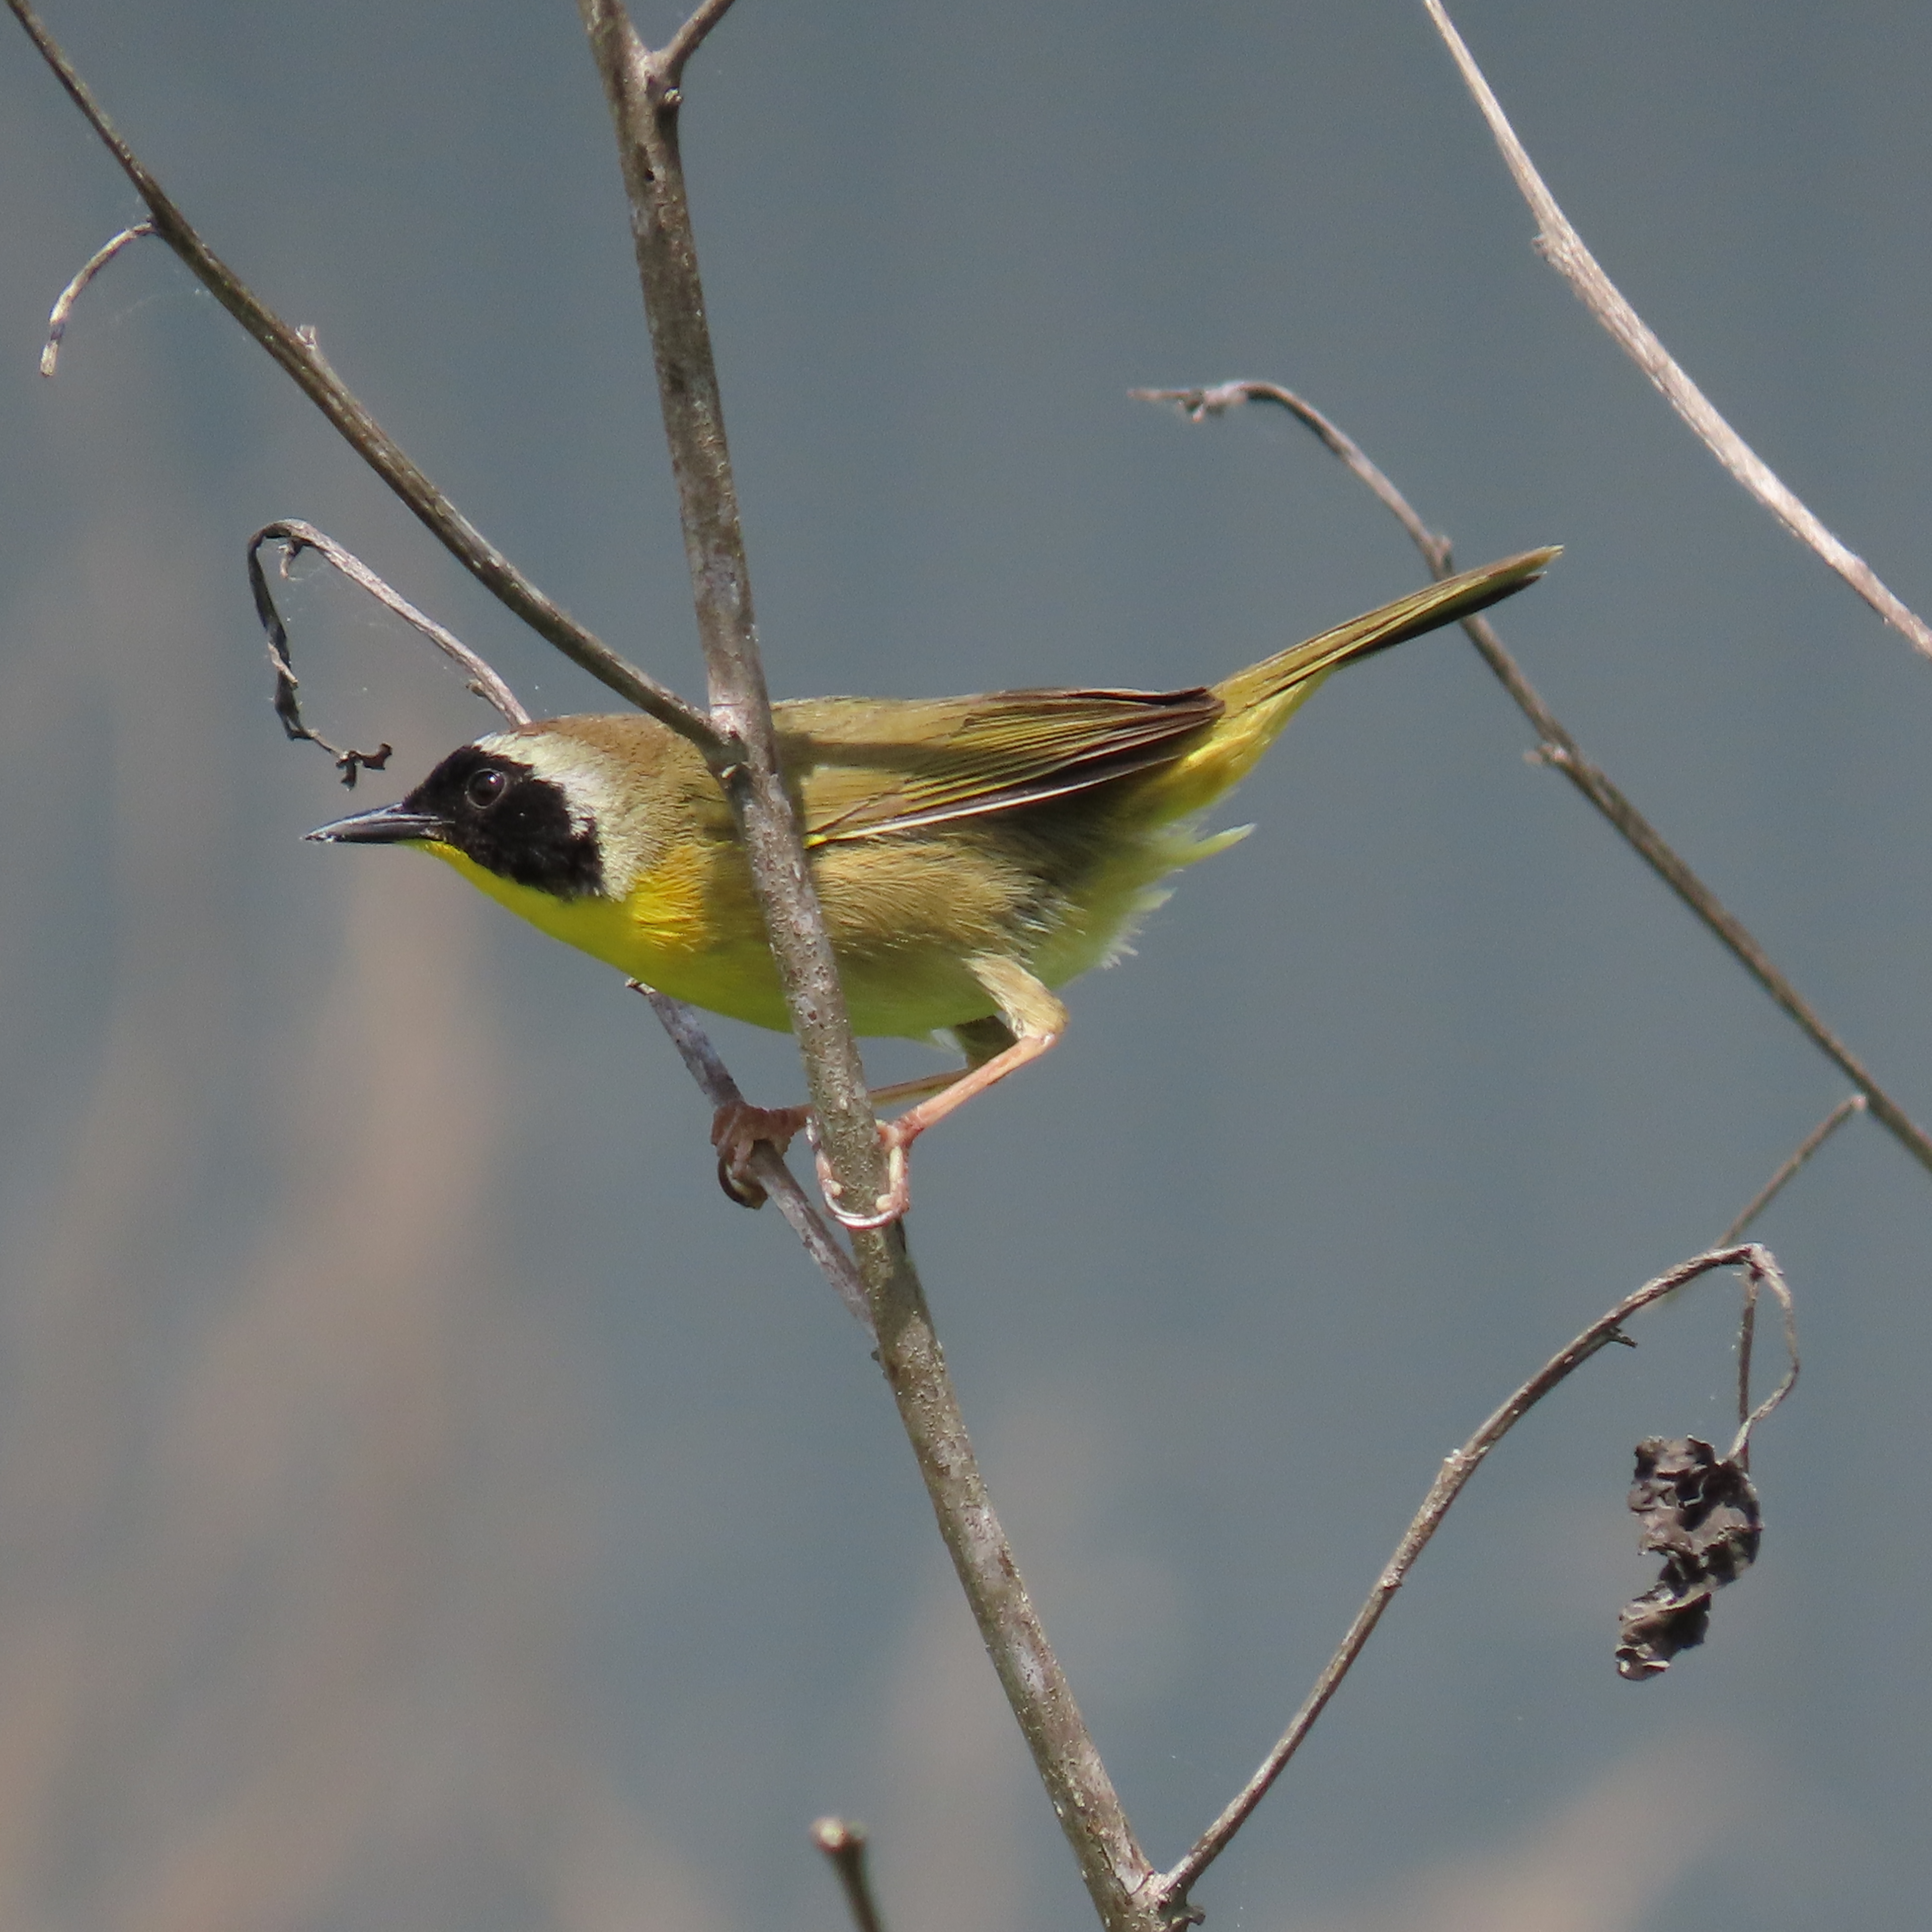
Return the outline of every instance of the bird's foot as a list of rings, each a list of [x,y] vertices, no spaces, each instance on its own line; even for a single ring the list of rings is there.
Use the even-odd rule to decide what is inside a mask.
[[[775,1108],[758,1107],[740,1100],[719,1106],[715,1112],[710,1135],[711,1143],[718,1154],[717,1171],[720,1185],[727,1196],[740,1206],[754,1210],[764,1205],[767,1192],[751,1171],[751,1162],[759,1145],[770,1145],[782,1158],[791,1140],[807,1123],[809,1110],[802,1106]]]
[[[902,1217],[910,1204],[906,1150],[921,1129],[918,1124],[903,1132],[898,1120],[880,1123],[878,1132],[886,1160],[886,1190],[878,1196],[872,1214],[854,1214],[841,1205],[842,1188],[818,1144],[816,1120],[808,1107],[765,1108],[740,1101],[719,1106],[715,1112],[710,1137],[717,1155],[719,1184],[728,1198],[746,1208],[760,1208],[769,1197],[751,1167],[758,1148],[769,1144],[782,1158],[792,1138],[802,1130],[807,1131],[814,1149],[818,1173],[828,1212],[845,1228],[856,1231],[880,1228]]]
[[[853,1232],[880,1229],[903,1217],[909,1206],[909,1180],[906,1150],[922,1128],[916,1124],[909,1132],[899,1132],[904,1115],[899,1120],[880,1123],[878,1132],[886,1159],[886,1190],[878,1196],[872,1214],[853,1214],[840,1204],[844,1190],[835,1178],[822,1148],[816,1150],[816,1162],[820,1186],[828,1211],[843,1226]]]

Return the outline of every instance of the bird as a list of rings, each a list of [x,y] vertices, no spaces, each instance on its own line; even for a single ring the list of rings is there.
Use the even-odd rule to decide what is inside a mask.
[[[1210,685],[1168,691],[1101,688],[1018,690],[934,700],[839,697],[781,701],[772,707],[779,754],[855,1031],[866,1036],[954,1037],[964,1066],[874,1092],[874,1103],[913,1102],[880,1126],[887,1187],[868,1208],[852,1208],[820,1157],[827,1207],[849,1228],[883,1227],[907,1211],[907,1150],[920,1133],[1059,1041],[1068,1018],[1057,988],[1119,956],[1175,872],[1227,849],[1252,827],[1201,834],[1198,819],[1252,768],[1294,712],[1335,668],[1474,614],[1536,582],[1558,548],[1526,551],[1416,590]],[[632,981],[717,1013],[780,1031],[790,1024],[736,823],[718,783],[691,741],[644,713],[566,716],[496,731],[452,751],[401,801],[322,825],[305,836],[328,844],[400,845],[426,850],[536,928],[613,966]],[[724,1191],[749,1207],[764,1198],[746,1166],[758,1142],[784,1146],[809,1120],[807,1108],[720,1108],[712,1130]]]

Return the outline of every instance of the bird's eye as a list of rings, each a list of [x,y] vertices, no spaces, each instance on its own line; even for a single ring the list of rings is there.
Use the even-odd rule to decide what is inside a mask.
[[[466,783],[465,793],[470,804],[479,810],[486,808],[501,797],[507,786],[506,775],[499,769],[485,766],[472,774]]]

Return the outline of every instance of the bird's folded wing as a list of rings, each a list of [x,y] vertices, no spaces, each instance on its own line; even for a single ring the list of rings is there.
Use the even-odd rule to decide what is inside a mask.
[[[781,748],[787,772],[802,795],[808,845],[872,837],[934,822],[998,812],[1090,788],[1180,756],[1222,712],[1222,701],[1206,688],[1160,693],[1108,690],[1048,690],[892,704],[836,698],[795,702],[778,708]]]

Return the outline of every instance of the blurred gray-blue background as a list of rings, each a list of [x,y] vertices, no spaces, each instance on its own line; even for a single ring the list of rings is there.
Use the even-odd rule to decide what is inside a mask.
[[[1087,1907],[933,1534],[923,1494],[857,1330],[774,1215],[722,1201],[710,1176],[704,1108],[640,1003],[408,854],[332,851],[298,842],[346,806],[326,758],[276,728],[241,566],[245,537],[277,516],[310,518],[493,657],[538,709],[598,708],[603,694],[519,634],[361,470],[268,361],[154,244],[118,261],[89,293],[56,381],[34,374],[45,312],[100,242],[139,212],[95,141],[12,26],[0,37],[0,1926],[109,1932],[831,1932],[844,1922],[807,1822],[856,1814],[874,1832],[888,1913],[904,1932],[1080,1924]],[[1921,1118],[1932,1114],[1932,670],[1744,500],[1528,246],[1529,220],[1418,7],[742,2],[689,76],[686,156],[774,688],[946,692],[1033,682],[1192,683],[1411,585],[1418,565],[1394,526],[1303,434],[1277,415],[1197,427],[1126,399],[1130,386],[1264,376],[1334,414],[1407,490],[1466,562],[1559,540],[1569,547],[1500,628],[1558,711]],[[1843,1084],[1559,778],[1526,765],[1526,728],[1465,643],[1442,637],[1376,660],[1326,689],[1243,791],[1239,849],[1183,880],[1137,956],[1076,988],[1066,1044],[921,1150],[915,1251],[1029,1580],[1150,1850],[1170,1859],[1272,1741],[1385,1558],[1439,1459],[1512,1384],[1612,1299],[1708,1243],[1843,1090]],[[1246,1932],[1795,1932],[1918,1928],[1929,1885],[1926,1462],[1932,1185],[1869,1121],[1853,1122],[1766,1219],[1799,1297],[1806,1373],[1756,1456],[1770,1529],[1757,1572],[1719,1600],[1712,1642],[1641,1688],[1616,1678],[1615,1613],[1647,1576],[1624,1505],[1630,1447],[1647,1432],[1720,1434],[1730,1396],[1731,1291],[1714,1283],[1643,1323],[1639,1352],[1612,1352],[1506,1444],[1400,1601],[1303,1757],[1198,1898]],[[83,72],[212,244],[292,320],[418,459],[552,595],[688,692],[700,687],[634,274],[601,95],[572,9],[48,0]],[[1559,198],[1654,326],[1762,453],[1908,599],[1931,584],[1932,11],[1868,0],[1465,1],[1460,21]],[[319,723],[395,744],[394,794],[488,717],[430,654],[345,587],[306,571],[290,599],[298,663]],[[747,1084],[776,1100],[796,1090],[788,1042],[716,1031]]]

